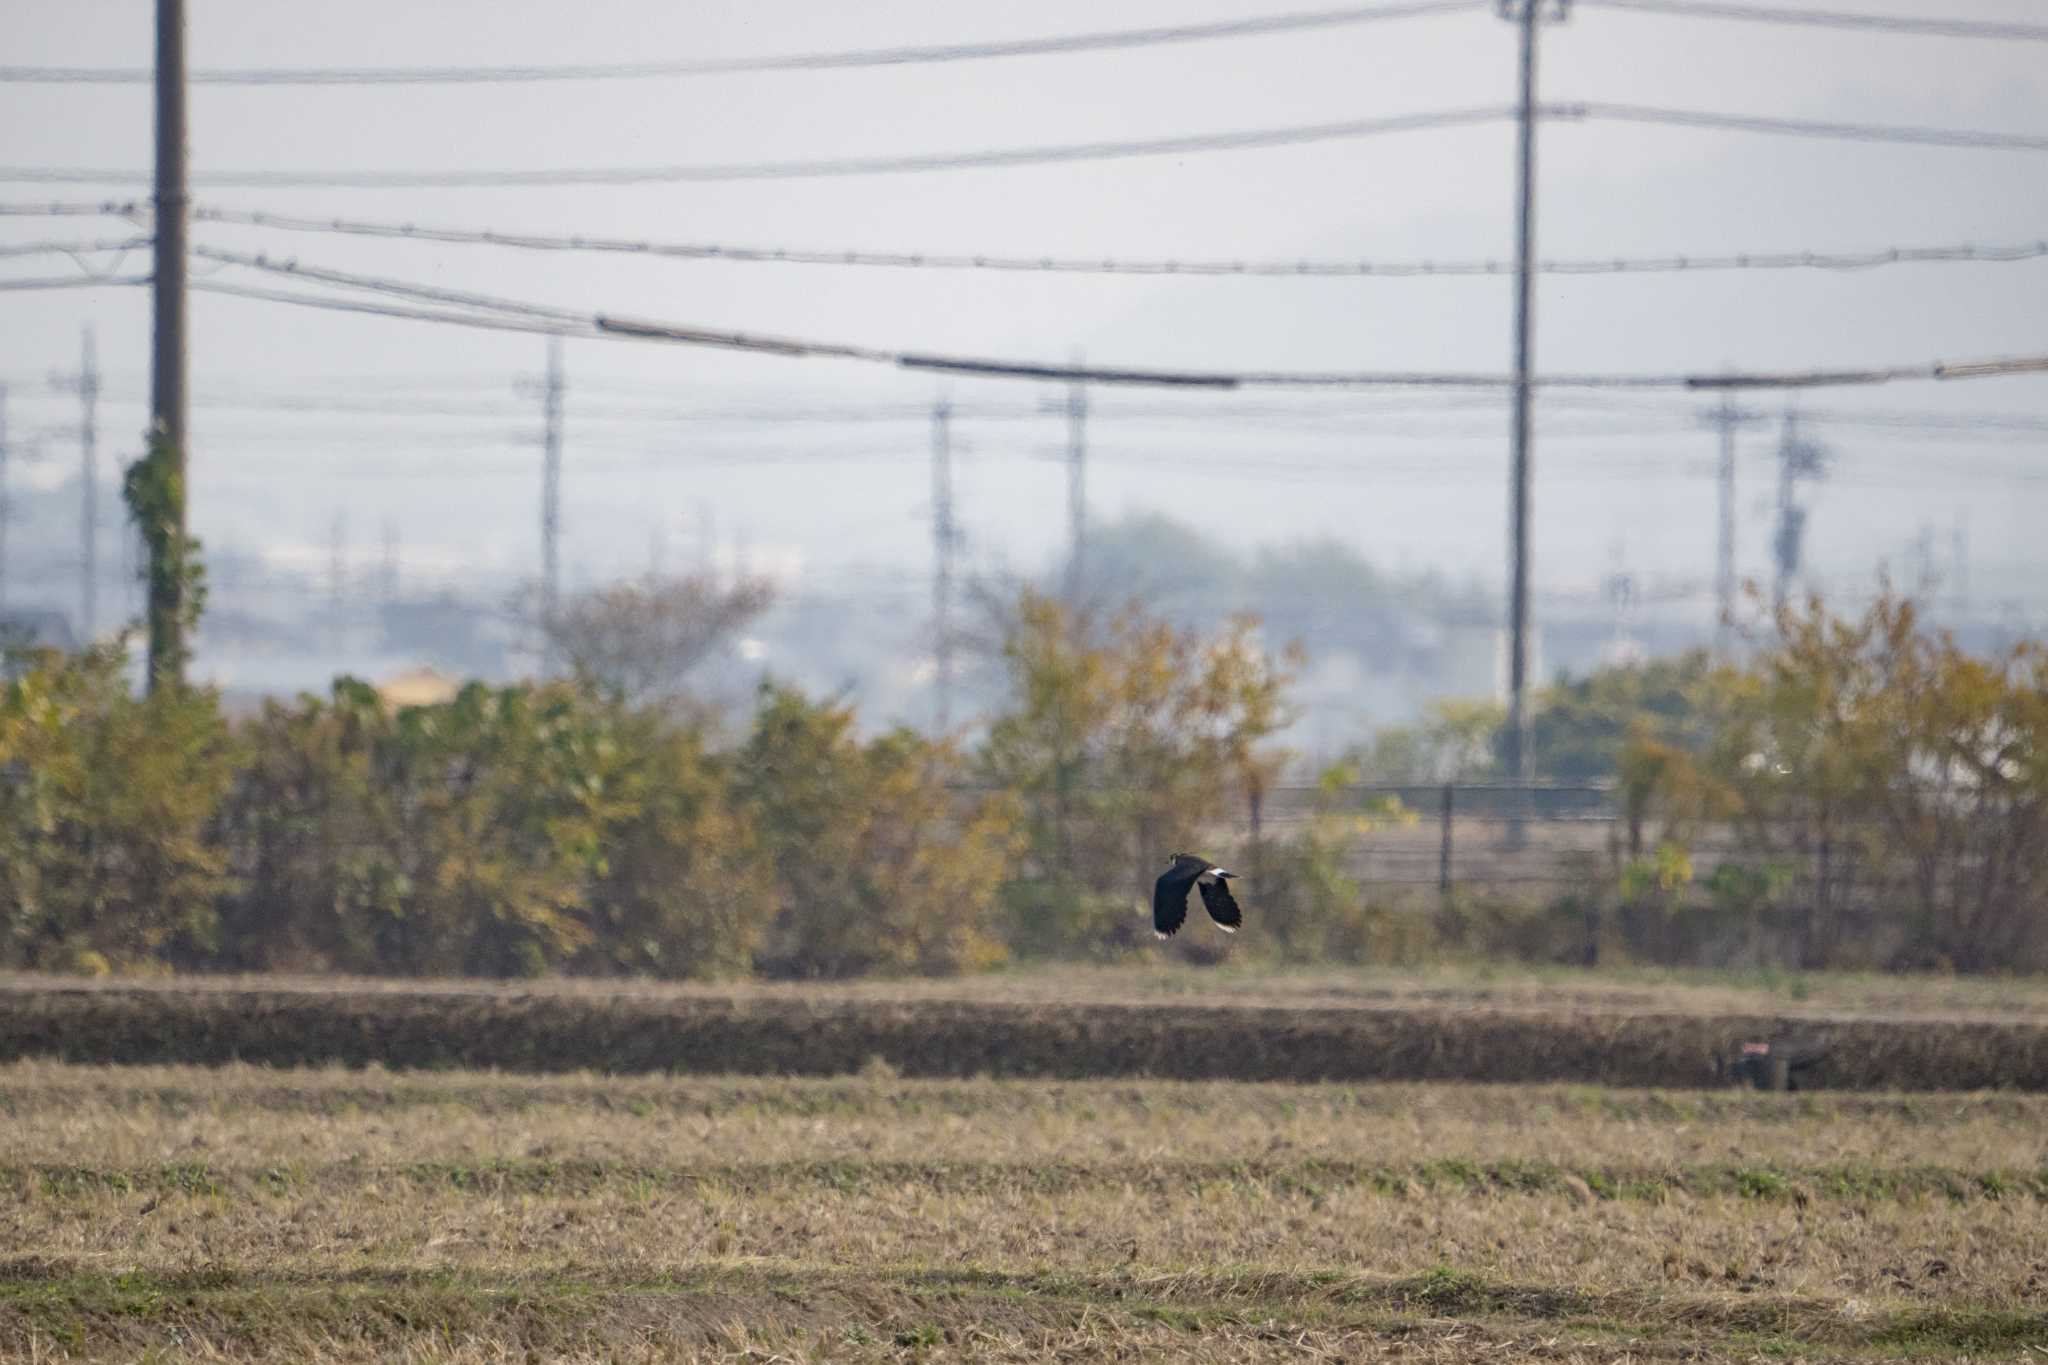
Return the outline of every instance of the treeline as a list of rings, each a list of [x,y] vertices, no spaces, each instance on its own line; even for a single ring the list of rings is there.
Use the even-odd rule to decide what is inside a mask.
[[[657,675],[596,667],[640,634],[623,626],[574,660],[572,680],[464,690],[447,703],[396,708],[357,680],[232,723],[211,691],[167,686],[136,696],[121,649],[14,658],[0,703],[0,966],[53,971],[274,970],[400,975],[838,976],[971,971],[1017,957],[1112,959],[1152,945],[1145,894],[1168,853],[1189,846],[1246,863],[1257,933],[1183,935],[1170,951],[1195,958],[1230,951],[1308,962],[1382,961],[1448,951],[1582,961],[1613,952],[1694,962],[1779,932],[1786,965],[2012,968],[2048,965],[2048,657],[2029,645],[1994,659],[1968,656],[1891,599],[1848,621],[1814,603],[1786,612],[1741,668],[1695,658],[1609,672],[1546,690],[1537,713],[1539,752],[1615,778],[1614,845],[1562,898],[1380,902],[1355,877],[1359,849],[1409,812],[1358,796],[1357,778],[1445,780],[1487,775],[1497,753],[1499,716],[1484,705],[1448,708],[1428,725],[1385,734],[1324,774],[1309,815],[1274,833],[1263,816],[1289,755],[1275,749],[1297,653],[1268,647],[1249,618],[1197,632],[1130,610],[1081,613],[1028,591],[999,611],[986,653],[1006,702],[971,746],[899,729],[868,735],[848,705],[766,685],[738,722],[695,710]],[[1696,877],[1693,851],[1711,839],[1738,841],[1745,852]],[[703,652],[680,628],[663,647]]]
[[[498,687],[472,683],[447,703],[396,708],[355,679],[231,724],[212,691],[167,686],[136,696],[122,649],[17,658],[0,703],[0,965],[93,973],[157,968],[508,976],[550,972],[688,977],[952,972],[989,966],[1017,952],[1108,956],[1150,934],[1136,895],[1165,853],[1226,812],[1281,718],[1284,664],[1255,647],[1249,621],[1204,638],[1127,613],[1095,619],[1027,593],[1004,614],[998,660],[1015,702],[974,751],[903,729],[863,736],[850,706],[767,685],[738,728],[594,669],[568,681]]]
[[[1529,955],[1595,960],[1610,946],[1666,961],[1982,972],[2048,969],[2048,654],[2035,641],[1979,656],[1924,623],[1912,602],[1886,594],[1855,618],[1836,617],[1816,598],[1772,612],[1739,667],[1696,653],[1561,681],[1542,693],[1531,723],[1539,770],[1549,778],[1611,781],[1616,818],[1607,856],[1543,917],[1505,927]],[[1390,782],[1500,780],[1504,714],[1495,704],[1450,702],[1417,725],[1384,732],[1351,756],[1355,772]]]

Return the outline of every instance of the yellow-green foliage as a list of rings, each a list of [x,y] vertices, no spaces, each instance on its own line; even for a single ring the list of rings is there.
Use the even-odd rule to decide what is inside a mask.
[[[746,815],[733,806],[727,764],[705,750],[698,732],[563,685],[493,689],[474,684],[446,704],[390,710],[364,685],[343,679],[331,699],[270,706],[249,730],[251,756],[222,825],[247,868],[228,916],[242,965],[527,976],[552,967],[684,977],[747,971],[773,906],[768,869]]]
[[[1421,916],[1374,905],[1351,870],[1358,843],[1388,825],[1413,825],[1418,817],[1394,796],[1377,794],[1361,801],[1352,789],[1358,778],[1358,762],[1349,759],[1330,766],[1320,775],[1309,817],[1286,839],[1263,841],[1249,852],[1258,887],[1261,937],[1275,957],[1293,961],[1400,961],[1414,956],[1429,925]]]
[[[578,969],[604,972],[625,971],[665,977],[709,978],[749,972],[777,908],[774,872],[749,813],[735,804],[730,763],[709,751],[697,728],[671,726],[652,714],[627,716],[620,728],[625,757],[615,794],[623,812],[609,827],[598,878],[592,892],[592,940],[573,962]]]
[[[1182,629],[1129,608],[1099,619],[1027,590],[1008,625],[1000,655],[1010,689],[1009,704],[991,723],[979,760],[982,777],[1020,802],[1028,855],[1009,891],[1016,941],[1042,951],[1101,950],[1137,939],[1145,924],[1136,914],[1168,852],[1198,845],[1200,832],[1223,814],[1234,797],[1254,804],[1270,781],[1272,764],[1263,743],[1286,723],[1285,691],[1296,653],[1273,657],[1258,643],[1256,622],[1240,617],[1212,636]]]
[[[810,701],[786,688],[765,692],[751,737],[737,757],[737,791],[773,861],[780,907],[766,959],[773,970],[790,974],[837,976],[869,971],[944,972],[995,964],[1007,954],[992,922],[996,893],[1016,848],[1013,815],[1006,799],[983,800],[964,810],[948,786],[962,774],[952,749],[900,729],[863,743],[849,708]]]
[[[1886,593],[1858,618],[1836,618],[1816,599],[1778,612],[1776,639],[1753,671],[1725,676],[1708,760],[1756,849],[1797,870],[1810,892],[1802,934],[1802,966],[1833,962],[1843,943],[1843,915],[1855,900],[1879,899],[1912,908],[1913,932],[1904,952],[1908,963],[1985,970],[2043,960],[2048,926],[2048,653],[2029,641],[1993,657],[1970,656],[1948,634],[1925,629],[1912,603]]]
[[[343,679],[329,704],[305,698],[294,708],[271,707],[251,733],[258,755],[235,796],[228,828],[240,836],[251,870],[234,922],[271,953],[296,949],[329,966],[436,973],[532,974],[572,956],[591,942],[587,893],[610,828],[632,812],[617,791],[625,751],[616,738],[617,716],[566,687],[492,689],[474,683],[449,703],[388,712],[367,686]]]
[[[126,685],[124,652],[116,645],[66,660],[50,655],[22,661],[0,695],[0,961],[30,968],[100,972],[196,953],[213,945],[217,902],[228,886],[224,851],[208,837],[208,826],[233,777],[234,754],[213,694],[168,685],[139,700]]]
[[[468,687],[444,704],[395,709],[351,679],[230,729],[213,694],[169,682],[136,697],[121,648],[11,660],[0,694],[0,966],[96,972],[192,967],[511,976],[551,972],[689,977],[955,972],[1017,957],[1114,957],[1151,944],[1144,906],[1162,859],[1177,847],[1210,851],[1245,873],[1251,925],[1233,950],[1297,961],[1407,960],[1436,951],[1592,960],[1605,948],[1668,962],[1722,960],[1748,945],[1802,966],[1898,965],[1983,971],[2048,964],[2048,653],[2031,644],[1985,659],[1922,627],[1910,604],[1887,597],[1853,620],[1808,603],[1787,612],[1747,668],[1681,664],[1551,689],[1550,734],[1616,775],[1614,845],[1571,871],[1574,891],[1537,916],[1449,897],[1432,916],[1375,905],[1357,874],[1361,841],[1405,811],[1359,799],[1362,764],[1476,764],[1488,750],[1492,711],[1448,708],[1404,750],[1373,751],[1330,770],[1305,819],[1266,826],[1293,654],[1269,654],[1248,619],[1202,634],[1127,609],[1099,616],[1026,592],[1005,625],[1000,656],[1009,694],[972,755],[902,730],[863,735],[852,708],[769,687],[737,745],[716,745],[685,705],[640,705],[590,682]]]

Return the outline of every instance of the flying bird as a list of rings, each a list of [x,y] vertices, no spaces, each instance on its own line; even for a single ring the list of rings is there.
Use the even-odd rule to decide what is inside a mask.
[[[1156,881],[1154,896],[1154,920],[1156,937],[1166,939],[1176,933],[1185,921],[1190,887],[1197,888],[1210,918],[1226,933],[1234,933],[1242,923],[1242,914],[1226,883],[1236,875],[1205,858],[1187,853],[1176,853],[1170,858],[1167,869]]]

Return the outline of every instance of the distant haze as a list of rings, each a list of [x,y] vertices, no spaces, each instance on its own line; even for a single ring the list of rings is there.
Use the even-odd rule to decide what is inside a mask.
[[[501,169],[825,158],[1169,136],[1509,103],[1515,34],[1488,10],[1299,34],[927,67],[560,85],[193,89],[194,170]],[[200,203],[428,224],[764,246],[1170,258],[1506,258],[1511,250],[1510,123],[1312,145],[1034,168],[743,183],[507,189],[199,191]],[[1066,277],[549,255],[200,226],[194,240],[571,308],[882,346],[1049,360],[1217,368],[1505,370],[1508,280]],[[388,524],[410,578],[490,592],[537,568],[538,402],[513,386],[541,369],[541,340],[200,295],[194,299],[192,521],[211,549],[317,582],[340,534],[355,572],[372,572]],[[924,406],[943,386],[885,368],[669,347],[570,341],[563,563],[577,582],[710,555],[780,566],[797,593],[832,592],[854,571],[916,591],[930,554]],[[1403,396],[1097,394],[1088,491],[1098,518],[1163,510],[1235,545],[1331,536],[1379,564],[1499,588],[1504,571],[1506,437],[1498,406]],[[1657,127],[1558,123],[1542,129],[1539,249],[1574,257],[2017,242],[2048,236],[2048,153],[1855,144]],[[193,67],[524,64],[702,58],[1017,36],[1238,16],[1248,7],[1202,0],[1015,6],[896,3],[292,5],[219,0],[192,8]],[[1844,367],[2048,352],[2048,262],[1542,279],[1538,364],[1559,372]],[[2047,47],[1648,16],[1583,6],[1543,33],[1544,96],[1842,121],[2048,134]],[[1812,490],[1808,563],[1821,583],[1864,591],[1882,562],[1901,575],[1930,527],[1943,565],[1966,546],[1973,597],[2039,619],[2046,433],[1929,430],[1919,415],[2048,414],[2048,377],[1815,393],[1804,404],[1839,415],[1905,412],[1919,424],[1812,426],[1839,456],[1832,479]],[[1704,614],[1714,561],[1713,436],[1690,423],[1705,401],[1667,395],[1607,404],[1545,398],[1535,500],[1537,592],[1596,597],[1619,566]],[[45,464],[16,463],[17,491],[62,488],[76,400],[46,380],[76,367],[81,324],[94,325],[106,378],[101,467],[106,508],[142,425],[148,314],[143,290],[0,294],[0,355],[17,441],[40,439]],[[1065,544],[1064,427],[1048,387],[955,381],[958,509],[972,565],[1042,568]],[[148,87],[0,85],[0,165],[147,168],[151,133]],[[147,65],[151,6],[100,0],[0,10],[0,47],[16,65]],[[37,526],[16,528],[12,596],[71,605],[76,526],[57,499],[37,499]],[[1745,574],[1767,574],[1775,424],[1744,436],[1739,559]],[[2,219],[0,241],[120,235],[118,221]],[[750,421],[763,408],[833,413],[891,406],[914,410],[897,420]],[[1942,15],[2040,21],[2030,0],[1958,0]],[[0,185],[7,203],[132,194],[102,187]],[[1830,0],[1868,13],[1927,14],[1906,0]],[[671,409],[742,409],[723,423],[661,419]],[[60,259],[0,262],[10,276],[72,269]],[[311,395],[336,401],[303,413],[262,404]]]

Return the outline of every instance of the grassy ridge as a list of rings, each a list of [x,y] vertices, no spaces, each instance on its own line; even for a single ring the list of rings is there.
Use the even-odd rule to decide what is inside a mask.
[[[1573,1082],[1642,1087],[1712,1085],[1716,1058],[1740,1041],[1793,1031],[1827,1037],[1832,1049],[1810,1078],[1814,1088],[1860,1090],[2048,1090],[2048,1023],[2030,1019],[1907,1019],[1756,1014],[1695,1015],[1600,1009],[1417,1004],[1269,1006],[1164,1000],[1031,1002],[855,992],[452,990],[383,985],[373,991],[258,984],[232,988],[94,987],[19,980],[0,990],[0,1061],[31,1057],[111,1064],[252,1062],[272,1066],[344,1065],[552,1072],[840,1075],[881,1061],[907,1076],[1059,1078],[1149,1076],[1197,1080]]]
[[[1092,1162],[1048,1160],[1029,1163],[829,1159],[658,1165],[590,1159],[500,1158],[477,1161],[429,1160],[382,1166],[357,1161],[237,1167],[195,1161],[126,1168],[67,1164],[0,1165],[0,1191],[14,1197],[77,1198],[94,1194],[192,1194],[234,1199],[305,1194],[341,1195],[400,1187],[495,1198],[511,1195],[562,1197],[710,1190],[739,1195],[814,1189],[866,1196],[907,1188],[937,1194],[1017,1196],[1111,1190],[1167,1195],[1196,1188],[1257,1198],[1319,1197],[1335,1188],[1358,1187],[1384,1196],[1566,1194],[1580,1201],[1663,1200],[1674,1194],[1791,1202],[1938,1199],[2048,1202],[2048,1168],[1975,1170],[1939,1165],[1708,1163],[1680,1166],[1563,1165],[1527,1159],[1478,1161],[1456,1158],[1393,1164],[1348,1159]]]
[[[1298,1272],[1078,1273],[1011,1272],[981,1267],[874,1266],[855,1273],[789,1261],[708,1267],[679,1277],[643,1268],[586,1278],[555,1272],[485,1280],[469,1275],[345,1272],[314,1276],[216,1270],[112,1275],[30,1257],[0,1265],[0,1348],[77,1350],[205,1340],[230,1351],[269,1354],[388,1343],[395,1338],[472,1342],[515,1352],[603,1344],[608,1358],[640,1358],[639,1351],[688,1352],[691,1358],[740,1358],[797,1340],[829,1350],[829,1358],[925,1358],[962,1352],[979,1359],[1128,1357],[1130,1350],[1194,1359],[1232,1359],[1244,1351],[1415,1357],[1439,1343],[1460,1346],[1457,1358],[1557,1345],[1625,1351],[1631,1358],[1754,1359],[1759,1355],[1845,1358],[2023,1351],[2048,1345],[2048,1323],[2037,1313],[1998,1309],[1916,1308],[1844,1315],[1830,1303],[1797,1297],[1588,1291],[1512,1283],[1443,1267],[1398,1279]]]

